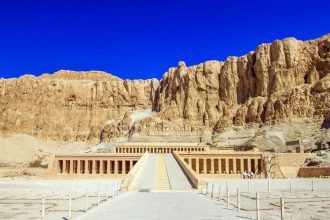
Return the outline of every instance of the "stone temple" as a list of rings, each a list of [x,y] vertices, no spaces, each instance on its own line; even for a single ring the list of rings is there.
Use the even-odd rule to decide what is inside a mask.
[[[49,171],[47,175],[50,178],[62,178],[66,179],[85,178],[118,178],[123,179],[122,186],[124,190],[132,191],[147,190],[176,190],[199,189],[205,185],[205,179],[239,179],[243,177],[243,173],[253,173],[253,177],[259,179],[268,177],[275,178],[290,178],[305,174],[300,170],[306,159],[312,157],[313,153],[267,153],[255,151],[241,152],[235,152],[231,150],[219,150],[203,144],[197,143],[155,143],[131,142],[129,143],[119,144],[114,148],[113,153],[77,154],[71,154],[55,155],[49,165]]]

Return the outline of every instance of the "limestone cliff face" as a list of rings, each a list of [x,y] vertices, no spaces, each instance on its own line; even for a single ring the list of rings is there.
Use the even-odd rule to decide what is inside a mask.
[[[274,41],[270,44],[263,44],[257,47],[256,51],[241,57],[229,57],[225,62],[211,61],[187,68],[183,62],[179,63],[178,67],[169,69],[160,82],[160,86],[156,92],[153,109],[159,113],[160,117],[170,120],[181,118],[197,126],[203,126],[211,129],[215,132],[220,132],[226,127],[233,125],[253,125],[257,126],[295,119],[320,118],[330,114],[330,96],[329,92],[330,86],[330,34],[316,40],[303,42],[292,38]]]
[[[151,136],[188,135],[199,136],[205,133],[218,133],[231,126],[254,127],[295,120],[301,121],[326,118],[330,120],[330,34],[318,39],[304,42],[291,38],[277,40],[270,44],[263,44],[257,47],[256,51],[241,57],[228,57],[226,61],[209,61],[188,68],[183,61],[176,67],[168,70],[160,81],[155,79],[147,80],[124,80],[107,73],[96,71],[83,72],[61,71],[36,77],[27,75],[16,79],[0,79],[0,130],[2,135],[21,133],[43,138],[62,141],[73,140],[96,142],[102,141],[108,142],[117,137]]]
[[[85,72],[60,71],[53,74],[45,74],[39,77],[27,75],[16,79],[0,80],[0,124],[1,134],[6,134],[23,133],[38,137],[52,139],[61,141],[76,140],[98,142],[102,131],[110,123],[113,118],[120,118],[128,111],[151,108],[153,96],[153,87],[159,82],[156,80],[122,80],[107,73],[94,71]]]

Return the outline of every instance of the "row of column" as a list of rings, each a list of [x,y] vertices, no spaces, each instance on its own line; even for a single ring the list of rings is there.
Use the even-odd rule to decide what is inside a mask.
[[[116,153],[144,153],[147,151],[150,153],[170,153],[174,151],[183,151],[187,152],[191,151],[192,152],[197,152],[204,151],[206,150],[202,147],[117,147],[116,149]]]
[[[64,174],[124,174],[128,173],[137,162],[137,160],[118,159],[112,160],[106,160],[84,159],[76,160],[72,159],[67,159],[63,160],[57,160],[57,172]]]
[[[248,172],[259,173],[263,171],[262,162],[261,158],[198,158],[194,158],[190,157],[188,158],[184,158],[185,162],[198,174],[240,174],[244,172]]]

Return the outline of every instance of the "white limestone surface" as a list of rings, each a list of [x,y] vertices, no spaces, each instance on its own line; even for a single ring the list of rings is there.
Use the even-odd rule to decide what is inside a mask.
[[[128,192],[123,194],[111,201],[106,203],[101,207],[94,209],[77,219],[82,220],[125,220],[146,220],[153,219],[157,220],[178,219],[186,220],[201,219],[217,219],[222,220],[245,219],[252,219],[236,212],[232,208],[227,208],[223,202],[219,202],[206,198],[202,195],[195,192],[153,192],[149,193],[141,192]]]
[[[119,184],[122,180],[36,180],[20,178],[13,179],[0,179],[0,219],[4,219],[8,220],[13,219],[41,219],[42,198],[45,197],[45,219],[49,220],[64,219],[68,217],[68,207],[69,195],[71,192],[72,198],[72,217],[84,212],[86,205],[86,193],[88,196],[88,201],[87,206],[89,209],[94,207],[97,205],[98,191],[99,193],[99,201],[105,200],[108,196],[112,197],[116,192]]]
[[[285,219],[305,220],[309,219],[320,220],[328,220],[330,215],[330,179],[308,178],[296,178],[292,179],[251,179],[229,180],[208,180],[208,194],[205,196],[211,200],[212,194],[212,185],[213,187],[213,199],[218,199],[219,193],[219,187],[221,187],[220,196],[220,200],[227,203],[227,197],[226,186],[228,186],[229,194],[229,200],[230,206],[235,208],[237,203],[237,188],[240,192],[240,205],[242,213],[252,218],[256,218],[256,193],[259,194],[260,219],[272,220],[276,220],[280,219],[280,198],[282,197],[284,204],[284,211]]]

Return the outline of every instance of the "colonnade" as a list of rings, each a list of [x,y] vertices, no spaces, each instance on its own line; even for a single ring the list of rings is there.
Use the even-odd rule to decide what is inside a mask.
[[[201,152],[205,151],[205,148],[203,147],[125,147],[119,146],[121,147],[116,147],[115,153],[146,153],[144,152],[148,151],[148,153],[170,153],[174,151],[183,152]]]
[[[232,158],[226,157],[216,158],[212,157],[208,158],[196,157],[187,157],[183,160],[198,174],[240,174],[244,172],[244,171],[248,172],[259,173],[263,171],[262,161],[260,157],[253,157],[247,158],[241,157],[237,158],[233,157]]]
[[[99,159],[88,158],[84,159],[56,159],[57,169],[57,173],[64,174],[127,174],[137,162],[139,159]]]

